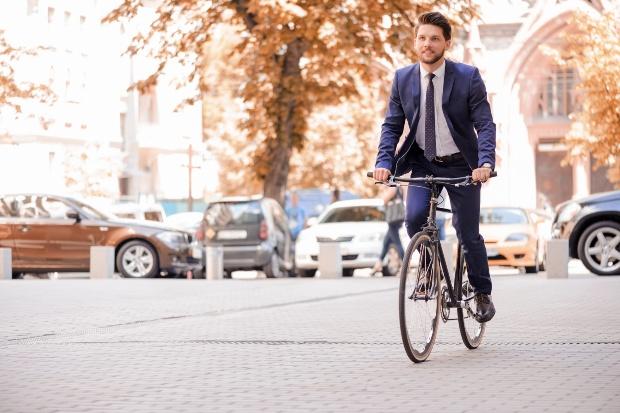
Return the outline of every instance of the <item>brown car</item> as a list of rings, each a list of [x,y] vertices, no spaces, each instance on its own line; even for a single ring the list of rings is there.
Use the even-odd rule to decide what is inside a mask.
[[[169,274],[178,275],[201,269],[199,261],[191,256],[191,234],[159,224],[150,222],[124,220],[108,215],[85,203],[72,198],[45,194],[16,194],[0,196],[0,247],[12,249],[12,265],[14,277],[22,273],[75,272],[89,271],[90,246],[114,246],[116,270],[124,277],[143,278]]]

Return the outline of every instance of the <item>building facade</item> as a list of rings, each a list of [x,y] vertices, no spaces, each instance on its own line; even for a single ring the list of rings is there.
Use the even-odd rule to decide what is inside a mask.
[[[0,26],[10,44],[22,47],[42,47],[35,56],[25,56],[16,65],[17,79],[50,85],[58,98],[51,108],[34,102],[25,102],[23,115],[17,116],[6,109],[1,112],[0,137],[0,176],[16,178],[0,180],[0,192],[49,191],[121,199],[139,200],[146,197],[159,200],[182,201],[188,199],[190,184],[193,198],[200,200],[213,185],[207,185],[207,172],[211,176],[214,162],[206,156],[202,142],[201,109],[199,105],[174,111],[186,90],[179,90],[171,83],[177,73],[169,73],[148,93],[127,90],[129,85],[146,73],[152,65],[149,59],[137,57],[131,58],[123,54],[130,35],[121,24],[102,24],[101,20],[111,9],[115,2],[92,0],[17,0],[3,3],[0,15]]]
[[[461,52],[463,60],[479,67],[485,80],[497,128],[498,177],[490,181],[484,193],[483,202],[490,205],[515,205],[533,208],[553,207],[564,201],[592,193],[614,189],[606,177],[604,168],[594,169],[589,154],[579,154],[571,159],[572,163],[567,163],[567,149],[563,141],[571,126],[569,114],[579,108],[579,100],[575,93],[578,75],[574,69],[558,66],[544,48],[563,49],[563,35],[571,30],[570,22],[575,12],[600,13],[611,4],[604,1],[570,0],[502,0],[480,0],[481,20],[471,27]]]

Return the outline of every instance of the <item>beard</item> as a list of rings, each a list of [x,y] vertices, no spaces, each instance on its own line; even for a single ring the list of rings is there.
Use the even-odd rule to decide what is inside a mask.
[[[434,53],[430,56],[429,57],[425,57],[424,53],[420,54],[420,59],[423,63],[431,65],[439,61],[444,55],[445,50],[442,50],[438,53]]]

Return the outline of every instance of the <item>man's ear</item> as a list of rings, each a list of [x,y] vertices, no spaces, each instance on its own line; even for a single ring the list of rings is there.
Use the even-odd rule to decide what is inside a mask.
[[[451,40],[447,40],[446,43],[446,49],[449,49],[451,46]]]

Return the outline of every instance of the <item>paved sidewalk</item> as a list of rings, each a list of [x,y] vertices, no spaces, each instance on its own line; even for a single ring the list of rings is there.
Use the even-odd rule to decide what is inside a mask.
[[[620,411],[620,303],[616,296],[620,289],[620,277],[600,277],[574,272],[569,279],[549,280],[539,275],[494,275],[494,299],[499,313],[489,326],[483,347],[472,352],[461,344],[456,321],[440,326],[439,341],[427,363],[413,365],[404,354],[398,329],[397,296],[398,280],[385,278],[249,280],[28,280],[0,281],[0,410],[4,412],[108,412],[301,411],[384,412],[392,409],[400,411],[547,411],[551,412]]]

